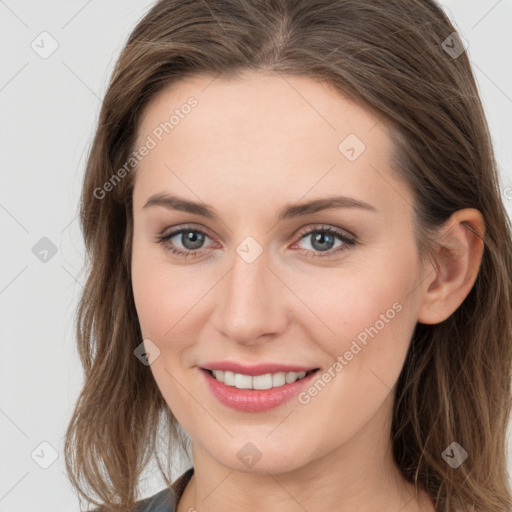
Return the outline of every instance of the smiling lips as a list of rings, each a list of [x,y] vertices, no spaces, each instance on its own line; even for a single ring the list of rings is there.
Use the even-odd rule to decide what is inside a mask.
[[[290,399],[302,389],[318,369],[296,366],[277,364],[262,364],[248,367],[234,362],[221,362],[217,363],[208,363],[201,367],[202,372],[205,376],[209,389],[220,402],[229,407],[248,412],[255,412],[267,410],[278,406]]]

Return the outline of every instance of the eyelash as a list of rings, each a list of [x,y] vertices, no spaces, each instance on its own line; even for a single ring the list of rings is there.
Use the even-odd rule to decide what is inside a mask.
[[[327,251],[317,252],[305,249],[300,250],[309,253],[313,252],[311,258],[329,258],[337,256],[341,253],[354,247],[358,244],[355,238],[352,238],[339,231],[328,226],[322,226],[321,228],[305,229],[300,231],[298,235],[298,242],[310,235],[314,233],[318,233],[329,234],[345,243],[336,249],[331,249]],[[177,235],[190,232],[197,233],[210,238],[207,233],[202,230],[188,226],[184,226],[166,235],[157,237],[157,242],[163,246],[165,250],[176,256],[187,258],[193,253],[195,258],[202,249],[194,250],[184,250],[168,245],[169,240]]]

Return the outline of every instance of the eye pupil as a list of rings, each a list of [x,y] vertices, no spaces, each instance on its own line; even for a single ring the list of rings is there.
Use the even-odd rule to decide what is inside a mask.
[[[333,241],[334,243],[334,238],[332,235],[319,232],[317,234],[313,236],[313,247],[314,247],[321,251],[329,250],[331,248]],[[331,239],[328,242],[329,247],[325,247],[325,239]],[[319,246],[316,246],[317,242],[319,242]]]
[[[185,247],[190,250],[196,249],[200,247],[203,241],[203,235],[199,233],[191,231],[182,233],[182,242]],[[190,241],[193,245],[188,245]]]

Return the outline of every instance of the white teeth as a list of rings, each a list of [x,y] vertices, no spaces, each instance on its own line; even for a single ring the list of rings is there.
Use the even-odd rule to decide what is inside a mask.
[[[286,382],[286,373],[284,372],[280,372],[272,375],[272,386],[275,387],[281,386],[285,384]]]
[[[223,382],[227,385],[231,386],[235,386],[235,375],[233,372],[229,371],[225,371],[224,374],[224,378]],[[216,375],[214,371],[214,375],[218,380],[222,381],[222,376],[220,375]]]
[[[235,387],[239,388],[240,389],[248,389],[252,388],[252,377],[250,376],[245,375],[236,373],[235,376]]]
[[[229,386],[235,387],[239,389],[252,389],[261,390],[270,389],[274,387],[279,387],[296,381],[305,377],[306,373],[305,371],[299,372],[280,372],[272,374],[267,374],[255,376],[251,376],[232,372],[231,371],[213,370],[212,372],[215,379]]]
[[[252,388],[255,389],[262,390],[269,389],[273,387],[273,381],[272,374],[264,374],[266,375],[253,376],[252,379]]]

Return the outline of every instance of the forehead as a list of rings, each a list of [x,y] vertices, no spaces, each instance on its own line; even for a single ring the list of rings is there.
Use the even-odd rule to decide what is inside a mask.
[[[150,137],[155,145],[137,166],[134,197],[177,188],[192,199],[191,192],[208,196],[212,203],[229,189],[229,193],[249,200],[278,201],[284,192],[288,200],[298,200],[307,194],[309,198],[329,192],[350,193],[364,200],[384,203],[387,199],[390,207],[406,192],[398,193],[396,184],[390,185],[390,155],[393,148],[386,126],[378,116],[347,98],[327,84],[304,77],[248,72],[230,79],[208,76],[194,76],[168,86],[149,103],[139,125],[136,147],[141,147]]]
[[[326,142],[336,141],[351,132],[363,139],[370,139],[369,134],[380,122],[379,117],[351,100],[326,82],[320,82],[304,76],[289,76],[275,73],[245,72],[229,79],[202,75],[190,77],[169,85],[154,98],[146,108],[139,127],[139,137],[146,133],[150,133],[163,122],[168,121],[174,112],[182,109],[191,112],[182,114],[172,122],[177,125],[172,128],[173,132],[183,131],[183,126],[178,131],[178,124],[191,124],[180,122],[191,116],[195,133],[209,132],[207,142],[232,142],[240,145],[247,136],[252,141],[264,139],[266,134],[270,133],[285,142],[291,138],[310,137],[316,133],[318,138],[327,137]],[[385,137],[382,124],[371,137],[373,145]],[[189,110],[186,104],[192,96],[198,105]]]

